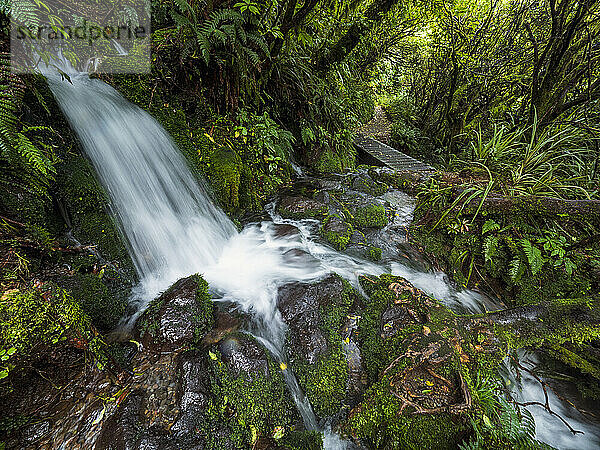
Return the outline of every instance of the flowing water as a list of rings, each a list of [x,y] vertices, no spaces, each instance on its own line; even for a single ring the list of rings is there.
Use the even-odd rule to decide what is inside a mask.
[[[179,151],[169,136],[151,116],[127,101],[111,87],[97,79],[90,79],[86,73],[78,73],[62,59],[60,68],[70,75],[70,81],[62,79],[53,69],[46,72],[50,86],[60,106],[80,140],[110,197],[113,211],[129,244],[131,255],[141,280],[135,298],[139,312],[154,297],[178,279],[194,273],[201,273],[213,289],[216,299],[234,302],[255,317],[255,327],[251,330],[278,359],[284,360],[285,325],[276,306],[278,288],[288,282],[317,280],[334,271],[357,286],[358,275],[364,273],[376,275],[388,272],[405,277],[418,287],[460,312],[478,312],[499,307],[498,303],[478,293],[455,289],[443,274],[427,271],[418,263],[409,259],[394,261],[379,265],[342,254],[316,241],[317,223],[309,220],[297,222],[284,220],[274,214],[271,221],[248,225],[239,234],[224,213],[213,204],[203,182],[192,175]],[[326,449],[347,448],[349,444],[330,432],[324,424],[318,424],[309,402],[303,395],[293,374],[287,369],[286,380],[307,428],[324,430]],[[412,215],[412,199],[398,200],[400,214],[396,219],[396,225],[410,222]],[[582,448],[596,442],[592,432],[592,440],[579,437],[572,438],[564,448],[576,447]],[[278,232],[278,224],[293,224],[299,232],[285,235]]]

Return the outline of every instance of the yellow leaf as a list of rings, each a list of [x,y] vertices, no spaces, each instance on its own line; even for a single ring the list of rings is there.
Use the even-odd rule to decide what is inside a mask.
[[[280,367],[282,371],[287,369],[287,367],[286,363],[282,362],[280,363]]]

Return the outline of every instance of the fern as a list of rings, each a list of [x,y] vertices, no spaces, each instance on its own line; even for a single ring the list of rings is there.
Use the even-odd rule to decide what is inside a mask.
[[[509,274],[513,283],[518,283],[525,272],[526,266],[520,257],[517,257],[510,261],[509,266]]]
[[[482,235],[484,235],[489,232],[493,231],[497,231],[500,230],[500,225],[493,220],[492,221],[491,219],[486,221],[482,227]]]
[[[39,19],[37,14],[39,9],[35,2],[27,0],[0,0],[0,11],[6,15],[11,17],[12,21],[17,23],[24,24],[29,27],[37,27],[39,24]]]
[[[496,236],[491,235],[485,237],[483,245],[484,256],[485,262],[489,262],[493,267],[494,263],[494,257],[497,256],[499,240]]]
[[[0,184],[7,186],[18,185],[23,188],[46,196],[49,183],[54,177],[53,157],[48,156],[45,145],[39,145],[30,139],[29,132],[34,134],[51,130],[46,127],[25,127],[20,124],[17,114],[25,92],[26,86],[19,77],[10,73],[8,56],[0,53],[0,77],[1,81],[0,90],[0,164],[2,171],[0,178]]]
[[[541,250],[535,246],[527,239],[521,239],[520,242],[522,248],[527,258],[532,274],[535,275],[540,271],[544,263]]]

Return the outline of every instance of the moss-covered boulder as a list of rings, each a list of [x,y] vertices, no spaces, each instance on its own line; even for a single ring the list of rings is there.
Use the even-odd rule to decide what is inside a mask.
[[[128,280],[123,279],[120,273],[110,266],[102,266],[98,264],[91,267],[85,272],[76,269],[67,274],[62,274],[54,278],[59,284],[70,292],[72,296],[78,300],[91,319],[93,324],[102,332],[107,332],[113,330],[125,314],[132,287]]]
[[[384,183],[379,181],[373,180],[368,173],[360,172],[352,175],[349,181],[349,187],[353,190],[367,194],[376,197],[384,194],[388,190],[388,186]]]
[[[329,215],[323,222],[321,229],[321,235],[338,250],[344,250],[350,241],[351,236],[353,235],[354,229],[352,226],[336,215]]]
[[[136,332],[144,345],[156,350],[152,351],[172,351],[183,346],[198,344],[203,337],[211,330],[214,323],[214,305],[208,292],[208,285],[198,274],[180,280],[173,285],[163,294],[151,302],[136,324]]]
[[[381,449],[455,448],[472,434],[472,423],[478,427],[480,440],[482,435],[491,448],[506,448],[517,445],[540,445],[520,431],[516,432],[501,419],[502,413],[519,417],[511,406],[494,394],[501,386],[497,372],[502,360],[515,348],[551,348],[571,340],[582,343],[595,340],[600,329],[598,302],[589,299],[588,309],[583,309],[584,302],[573,300],[546,302],[493,313],[470,316],[460,316],[410,284],[406,279],[389,275],[377,277],[362,276],[360,281],[366,295],[365,304],[359,313],[358,340],[368,375],[370,385],[361,402],[350,413],[344,427],[347,433],[367,447]]]
[[[357,198],[353,201],[345,201],[350,215],[350,220],[354,226],[361,228],[384,228],[388,223],[388,219],[386,213],[385,206],[376,200],[370,199]]]
[[[215,151],[210,158],[210,163],[207,175],[212,186],[216,194],[224,208],[228,213],[234,213],[240,206],[240,185],[242,169],[242,163],[240,158],[235,151],[222,148]]]
[[[323,203],[315,200],[300,196],[285,196],[279,203],[277,207],[277,211],[283,218],[292,219],[322,219],[327,214],[328,210],[327,206]]]
[[[89,350],[102,358],[101,343],[89,317],[80,303],[65,290],[52,282],[38,282],[26,289],[14,289],[3,293],[0,300],[0,381],[22,369],[30,370],[35,362],[51,358],[53,353],[59,353],[67,348],[75,348],[79,350]],[[0,386],[0,392],[5,392],[6,386]]]
[[[294,283],[280,288],[278,296],[278,306],[284,320],[289,325],[289,332],[286,338],[286,347],[291,367],[297,375],[300,385],[311,401],[316,414],[322,417],[332,415],[340,410],[347,397],[347,389],[349,377],[349,371],[343,344],[342,329],[349,311],[359,296],[348,283],[337,275],[332,275],[317,283]]]
[[[246,334],[232,333],[216,344],[168,353],[152,354],[153,363],[148,372],[155,374],[140,383],[141,388],[131,393],[117,410],[104,423],[95,448],[110,449],[120,442],[126,448],[142,443],[152,448],[178,449],[183,448],[201,448],[207,450],[267,448],[280,448],[320,450],[322,446],[322,434],[307,432],[288,392],[281,367],[258,341]],[[171,386],[175,387],[176,395],[170,396]]]

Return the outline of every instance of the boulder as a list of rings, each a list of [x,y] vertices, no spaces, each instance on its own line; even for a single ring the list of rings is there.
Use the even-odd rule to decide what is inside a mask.
[[[278,213],[284,218],[291,219],[321,219],[329,210],[325,204],[315,200],[300,196],[287,196],[280,201],[277,209]]]
[[[347,282],[337,275],[331,275],[316,283],[292,283],[280,288],[278,295],[278,306],[284,321],[290,326],[286,341],[286,352],[291,366],[297,376],[300,385],[311,401],[316,414],[322,417],[333,415],[339,411],[347,397],[347,389],[349,381],[349,369],[341,332],[347,316],[359,296]]]
[[[198,274],[179,280],[160,296],[151,303],[137,322],[134,334],[138,336],[143,345],[152,347],[154,351],[168,352],[184,346],[199,342],[212,328],[214,321],[214,305],[208,292],[208,284]]]

